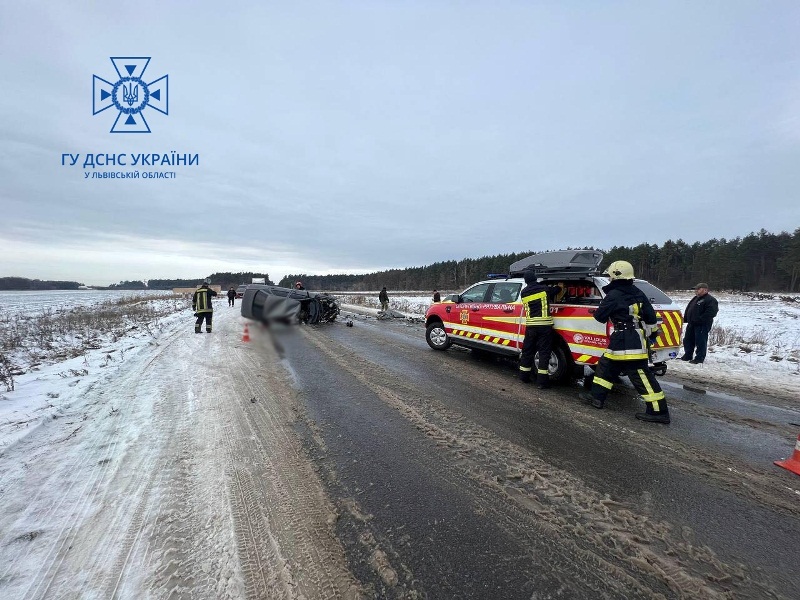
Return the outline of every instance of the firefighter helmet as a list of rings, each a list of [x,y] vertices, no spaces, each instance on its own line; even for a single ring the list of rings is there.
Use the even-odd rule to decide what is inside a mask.
[[[634,279],[634,271],[632,265],[626,261],[620,260],[611,263],[604,273],[609,276],[612,281],[618,279]]]

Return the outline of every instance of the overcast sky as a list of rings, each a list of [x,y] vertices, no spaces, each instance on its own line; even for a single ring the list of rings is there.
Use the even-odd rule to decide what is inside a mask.
[[[800,1],[641,2],[426,1],[302,2],[145,2],[2,2],[0,16],[0,276],[71,280],[104,285],[126,279],[201,277],[216,271],[266,271],[274,281],[289,273],[357,273],[501,253],[585,246],[600,247],[737,237],[763,228],[775,233],[800,227]],[[110,57],[151,57],[143,81],[169,75],[169,116],[145,107],[150,134],[109,133],[118,112],[113,108],[92,116],[92,75],[117,82]],[[172,180],[85,180],[82,158],[88,153],[170,153],[199,154],[199,166],[157,167],[177,174]],[[61,153],[81,154],[78,166],[61,166]]]

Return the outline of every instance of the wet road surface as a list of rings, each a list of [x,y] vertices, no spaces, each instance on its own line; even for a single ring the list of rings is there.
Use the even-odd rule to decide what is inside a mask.
[[[800,411],[770,399],[734,397],[664,379],[673,421],[669,427],[638,422],[632,416],[640,407],[630,388],[613,393],[605,410],[597,411],[578,400],[578,383],[543,391],[517,383],[514,363],[454,348],[442,353],[427,348],[422,325],[357,317],[353,328],[341,322],[275,335],[307,411],[296,426],[339,513],[335,531],[344,546],[351,569],[372,596],[392,598],[763,598],[792,598],[800,587],[795,548],[800,536],[800,478],[771,464],[792,452]]]

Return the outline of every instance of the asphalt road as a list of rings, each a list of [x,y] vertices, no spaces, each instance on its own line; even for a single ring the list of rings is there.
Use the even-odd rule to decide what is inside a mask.
[[[273,333],[285,366],[291,373],[306,411],[295,425],[339,514],[334,530],[345,550],[349,567],[371,596],[391,598],[797,598],[800,576],[796,558],[800,529],[800,478],[771,464],[791,452],[800,412],[772,398],[730,396],[663,378],[673,420],[669,427],[635,421],[638,404],[631,387],[614,392],[602,412],[581,403],[578,383],[541,391],[517,382],[514,363],[454,348],[437,353],[426,346],[423,325],[356,316],[353,328],[343,322]]]

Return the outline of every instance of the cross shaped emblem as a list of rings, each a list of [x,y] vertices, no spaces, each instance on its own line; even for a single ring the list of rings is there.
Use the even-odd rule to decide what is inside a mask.
[[[143,112],[148,106],[168,116],[168,74],[148,83],[143,78],[144,74],[151,57],[109,57],[119,77],[115,84],[93,74],[93,116],[113,107],[119,112],[110,133],[151,133]]]

